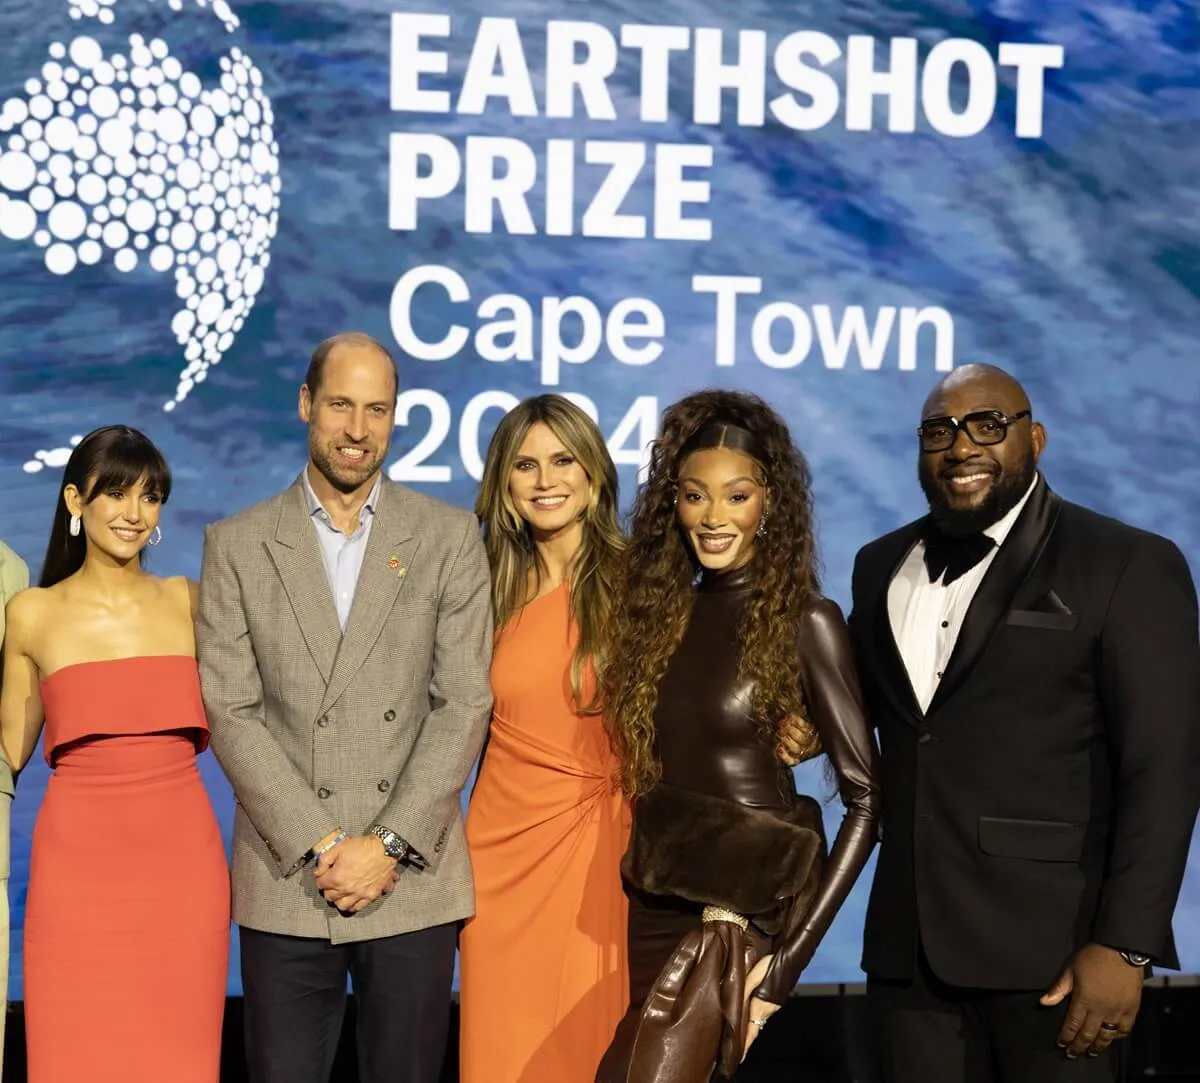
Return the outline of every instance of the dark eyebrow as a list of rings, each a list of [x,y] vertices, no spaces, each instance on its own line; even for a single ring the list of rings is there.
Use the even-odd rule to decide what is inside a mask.
[[[565,448],[561,448],[551,453],[546,457],[551,459],[563,456],[574,457],[572,453]],[[518,454],[514,462],[537,462],[537,456],[526,454]]]
[[[326,401],[335,402],[345,402],[354,405],[358,404],[356,400],[351,396],[346,394],[329,393],[325,395]],[[394,406],[395,399],[374,400],[365,404],[369,407],[381,406],[385,407]]]
[[[747,482],[757,485],[759,484],[758,480],[749,476],[740,476],[724,483],[722,488],[728,488],[740,483]],[[706,490],[707,492],[708,487],[704,482],[697,478],[690,476],[685,476],[680,479],[680,483],[688,482]]]

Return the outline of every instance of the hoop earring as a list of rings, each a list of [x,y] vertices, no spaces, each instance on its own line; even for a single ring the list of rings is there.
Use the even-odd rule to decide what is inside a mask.
[[[72,515],[70,519],[68,530],[70,536],[75,537],[79,537],[81,530],[81,518],[77,515]]]
[[[153,532],[148,540],[147,544],[153,546],[160,543],[163,535],[160,526],[156,525]]]

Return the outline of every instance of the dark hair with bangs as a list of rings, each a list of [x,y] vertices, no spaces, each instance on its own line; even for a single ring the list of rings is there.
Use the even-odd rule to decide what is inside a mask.
[[[65,501],[65,489],[71,484],[77,488],[86,504],[102,493],[114,489],[126,489],[142,480],[164,505],[170,495],[172,480],[170,470],[160,451],[144,434],[128,426],[116,425],[98,429],[90,433],[76,446],[67,463],[60,488],[49,541],[43,563],[39,586],[49,587],[69,577],[82,567],[86,553],[86,538],[81,534],[73,537],[69,531],[70,514]]]

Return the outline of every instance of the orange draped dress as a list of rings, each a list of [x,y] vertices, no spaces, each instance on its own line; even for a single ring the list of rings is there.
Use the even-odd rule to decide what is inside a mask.
[[[172,655],[77,663],[53,672],[42,683],[46,759],[54,770],[34,827],[24,935],[25,1003],[29,1083],[218,1083],[229,942],[229,879],[220,830],[195,761],[209,738],[195,659]]]
[[[461,938],[460,1083],[590,1083],[628,1003],[627,904],[618,870],[629,832],[629,811],[615,781],[616,763],[599,716],[577,714],[571,693],[570,664],[576,641],[566,585],[529,603],[498,635],[490,675],[495,704],[487,749],[469,808],[466,828],[476,887],[476,915],[466,925]]]

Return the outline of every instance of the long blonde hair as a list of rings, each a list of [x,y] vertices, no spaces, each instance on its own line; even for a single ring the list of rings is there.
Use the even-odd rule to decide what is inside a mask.
[[[569,675],[577,711],[591,714],[599,712],[598,692],[585,701],[583,686],[588,662],[599,676],[607,659],[612,633],[612,614],[618,568],[625,542],[618,521],[618,476],[599,429],[583,410],[559,394],[544,394],[524,400],[502,419],[489,445],[475,509],[482,526],[492,579],[492,596],[497,629],[502,629],[530,599],[529,582],[544,575],[528,523],[519,515],[510,492],[510,479],[522,444],[533,425],[544,423],[578,462],[589,479],[589,499],[584,517],[581,546],[570,572],[569,591],[571,614],[579,633]]]

